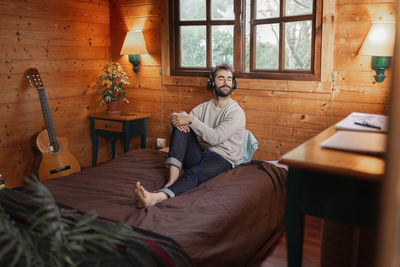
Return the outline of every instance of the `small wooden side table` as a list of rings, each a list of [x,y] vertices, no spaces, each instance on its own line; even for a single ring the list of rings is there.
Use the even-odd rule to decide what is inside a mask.
[[[93,147],[92,162],[92,166],[96,166],[98,154],[98,135],[103,135],[106,139],[111,140],[112,158],[113,160],[116,156],[115,147],[115,142],[117,137],[123,137],[124,151],[125,152],[129,151],[130,138],[132,137],[141,136],[141,148],[146,148],[147,126],[147,119],[150,115],[150,114],[135,112],[131,112],[129,113],[114,115],[107,115],[104,113],[99,113],[89,114]]]

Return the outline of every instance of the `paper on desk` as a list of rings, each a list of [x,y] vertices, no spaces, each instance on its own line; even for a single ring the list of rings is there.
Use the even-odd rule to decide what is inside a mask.
[[[337,131],[337,132],[321,143],[320,146],[326,148],[358,152],[365,153],[380,154],[385,152],[386,146],[386,134],[382,133],[370,132],[344,131]]]
[[[352,130],[356,131],[377,132],[387,132],[388,126],[388,117],[384,115],[378,114],[370,114],[366,113],[352,112],[352,113],[342,120],[336,124],[336,129],[339,130]],[[358,125],[355,124],[355,122],[359,122],[360,123],[365,122],[381,127],[381,129],[377,129]]]

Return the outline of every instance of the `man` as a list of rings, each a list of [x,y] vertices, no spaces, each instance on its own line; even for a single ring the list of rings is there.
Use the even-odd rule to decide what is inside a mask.
[[[170,122],[173,127],[168,158],[166,163],[169,168],[169,180],[163,188],[155,192],[148,192],[138,181],[134,189],[134,193],[138,199],[137,205],[139,208],[152,206],[167,199],[181,194],[195,187],[217,175],[232,168],[235,162],[240,159],[245,131],[245,113],[235,100],[230,98],[231,91],[236,88],[236,82],[233,76],[233,69],[228,63],[221,63],[211,70],[208,82],[208,87],[213,90],[214,98],[197,106],[188,115],[186,112],[174,113],[170,115]],[[186,171],[179,177],[182,168]]]

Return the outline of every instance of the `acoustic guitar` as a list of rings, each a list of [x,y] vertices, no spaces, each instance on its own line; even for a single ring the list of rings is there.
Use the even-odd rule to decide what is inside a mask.
[[[40,132],[37,136],[35,142],[36,145],[41,154],[40,164],[38,174],[40,180],[45,180],[65,176],[80,171],[80,166],[78,161],[68,149],[68,139],[64,137],[57,138],[50,112],[43,84],[37,69],[32,68],[27,71],[27,78],[31,81],[32,85],[36,87],[38,91],[46,127],[46,129]]]

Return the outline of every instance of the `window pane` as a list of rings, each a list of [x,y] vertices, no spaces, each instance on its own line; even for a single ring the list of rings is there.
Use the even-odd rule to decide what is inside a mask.
[[[300,15],[312,14],[313,10],[313,0],[286,0],[286,14],[287,16]]]
[[[180,0],[180,20],[184,21],[199,20],[205,20],[206,18],[206,0]]]
[[[227,62],[233,65],[233,26],[213,26],[212,29],[212,65],[214,66],[222,62]]]
[[[233,0],[212,0],[211,3],[212,19],[215,20],[232,20],[234,19],[234,15]]]
[[[279,24],[269,24],[265,25],[258,25],[256,28],[256,69],[266,69],[275,70],[279,68]]]
[[[181,67],[206,67],[206,26],[180,26],[181,54]]]
[[[279,17],[280,1],[278,0],[257,0],[256,3],[257,10],[256,13],[256,19],[271,18]]]
[[[285,23],[285,68],[288,69],[311,70],[311,50],[312,25],[311,21],[304,21],[300,22],[295,22]]]

